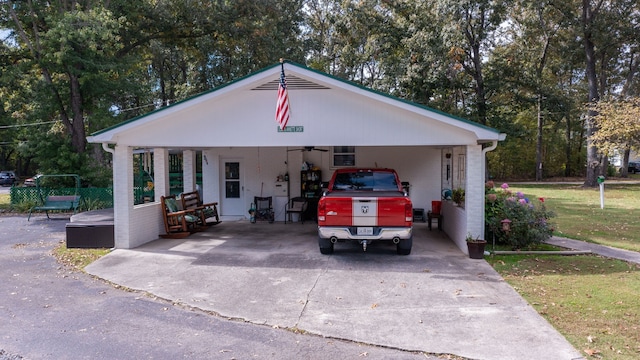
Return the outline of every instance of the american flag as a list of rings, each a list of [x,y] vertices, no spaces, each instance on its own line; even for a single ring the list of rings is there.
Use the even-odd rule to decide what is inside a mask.
[[[278,93],[276,111],[275,117],[276,121],[279,125],[281,130],[284,130],[288,122],[290,110],[289,105],[289,101],[287,88],[284,70],[284,64],[282,64],[282,69],[278,89]]]

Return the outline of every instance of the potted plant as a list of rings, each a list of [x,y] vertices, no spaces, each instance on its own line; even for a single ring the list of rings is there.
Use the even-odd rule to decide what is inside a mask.
[[[486,240],[480,239],[478,236],[474,239],[470,232],[465,239],[467,244],[468,248],[469,257],[473,259],[484,259],[484,253],[486,244]]]
[[[461,188],[456,188],[458,189],[454,189],[452,193],[452,201],[459,206],[464,202],[465,198],[465,190]]]

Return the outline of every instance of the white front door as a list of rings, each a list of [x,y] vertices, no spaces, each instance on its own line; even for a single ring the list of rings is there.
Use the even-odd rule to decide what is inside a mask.
[[[221,215],[228,216],[239,216],[246,217],[248,213],[245,212],[244,197],[243,168],[241,159],[223,159],[221,163],[222,167],[221,172],[222,176],[221,183],[222,187],[221,192],[222,196],[221,201]]]

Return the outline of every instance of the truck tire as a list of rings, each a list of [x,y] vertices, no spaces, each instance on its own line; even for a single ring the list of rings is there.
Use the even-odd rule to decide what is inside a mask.
[[[399,240],[401,241],[397,244],[397,254],[400,255],[408,255],[411,253],[412,243],[412,237],[408,239]]]
[[[334,251],[334,244],[328,239],[318,238],[318,242],[321,254],[328,255],[332,254]]]

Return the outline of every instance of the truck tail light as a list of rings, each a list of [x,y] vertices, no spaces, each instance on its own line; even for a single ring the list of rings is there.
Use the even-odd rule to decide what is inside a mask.
[[[413,212],[412,203],[409,201],[408,200],[405,204],[405,222],[412,222],[413,220]]]
[[[318,205],[317,218],[319,223],[320,222],[324,222],[326,219],[326,206],[324,202],[322,201],[320,201]]]

